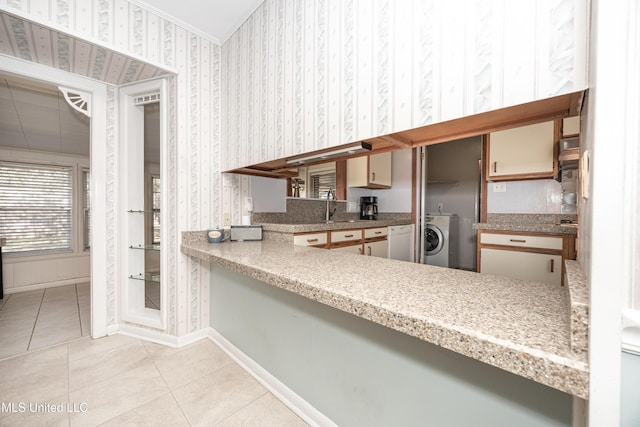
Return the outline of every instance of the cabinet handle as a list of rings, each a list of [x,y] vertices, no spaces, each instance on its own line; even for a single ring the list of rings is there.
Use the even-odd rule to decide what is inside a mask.
[[[373,234],[382,234],[382,231],[377,231]]]
[[[358,248],[359,254],[363,254],[363,248],[361,247]]]
[[[497,173],[497,161],[495,162],[493,162],[493,172],[496,173]]]
[[[522,239],[510,239],[511,242],[518,243],[526,243],[526,240]]]
[[[375,181],[375,172],[372,172],[372,181],[371,179],[372,182]]]
[[[307,242],[310,243],[317,242],[318,240],[318,238],[313,238],[315,239],[307,239]]]
[[[354,236],[353,234],[351,234],[343,236],[346,238],[350,238]]]
[[[554,259],[551,259],[550,262],[550,272],[553,273],[554,273]]]
[[[368,246],[368,255],[371,256],[372,254],[372,250],[371,246]]]

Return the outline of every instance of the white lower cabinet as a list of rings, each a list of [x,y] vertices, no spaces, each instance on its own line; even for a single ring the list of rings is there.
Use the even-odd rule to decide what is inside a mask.
[[[368,256],[373,256],[378,257],[387,258],[388,254],[388,240],[382,240],[380,241],[368,242],[364,243],[364,254]]]
[[[362,244],[357,244],[355,245],[346,246],[338,247],[334,247],[330,249],[333,251],[344,252],[358,254],[362,254],[363,248]]]
[[[324,248],[334,251],[350,253],[387,258],[388,254],[387,227],[379,227],[377,228],[342,230],[336,230],[325,232],[309,233],[305,233],[294,235],[294,245],[301,246],[312,246]]]
[[[480,271],[484,273],[500,275],[520,279],[560,285],[562,281],[562,256],[547,254],[522,251],[516,251],[499,249],[481,248],[480,258],[481,262]]]

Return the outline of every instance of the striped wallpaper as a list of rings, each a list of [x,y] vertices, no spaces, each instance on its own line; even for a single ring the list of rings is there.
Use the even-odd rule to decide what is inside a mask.
[[[429,0],[266,0],[222,47],[223,126],[224,130],[222,170],[227,170],[305,152],[553,96],[586,88],[587,0],[455,0],[451,1]]]

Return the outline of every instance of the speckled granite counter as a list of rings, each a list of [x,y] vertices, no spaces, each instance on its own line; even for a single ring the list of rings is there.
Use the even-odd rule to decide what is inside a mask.
[[[576,215],[548,214],[488,214],[487,222],[473,224],[473,229],[484,230],[527,232],[563,234],[577,234],[578,228],[577,224],[560,224],[560,220],[577,220]]]
[[[569,296],[568,300],[570,304],[568,308],[571,312],[570,319],[571,323],[570,327],[571,335],[571,348],[573,353],[582,358],[586,358],[588,354],[589,307],[589,290],[587,282],[582,272],[582,269],[578,261],[566,260],[565,266]]]
[[[366,228],[385,227],[389,226],[410,224],[411,220],[396,219],[398,220],[365,220],[343,221],[339,221],[328,223],[290,223],[286,224],[278,223],[266,223],[258,224],[263,226],[263,231],[285,233],[296,233],[320,231],[341,230],[359,228]]]
[[[412,336],[579,397],[588,398],[588,368],[586,357],[572,352],[570,342],[570,320],[566,303],[566,288],[476,273],[398,261],[296,246],[279,241],[207,243],[191,235],[183,239],[182,252],[189,256],[225,267],[261,281]]]

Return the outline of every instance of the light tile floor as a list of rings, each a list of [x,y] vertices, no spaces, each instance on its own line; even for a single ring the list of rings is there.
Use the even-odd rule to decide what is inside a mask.
[[[184,348],[175,349],[119,335],[93,340],[88,338],[35,351],[0,361],[0,425],[5,426],[124,426],[307,426],[304,422],[240,367],[210,340],[205,339]]]
[[[0,359],[80,338],[90,334],[90,290],[89,283],[77,284],[26,292],[7,294],[0,301]]]

